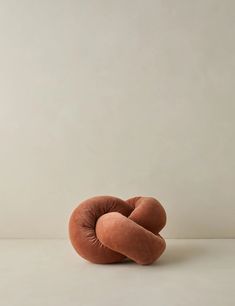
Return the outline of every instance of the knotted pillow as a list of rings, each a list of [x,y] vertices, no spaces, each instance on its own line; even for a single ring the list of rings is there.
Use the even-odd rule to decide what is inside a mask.
[[[97,196],[84,201],[74,210],[70,218],[69,225],[69,233],[71,242],[76,251],[84,258],[91,262],[100,264],[121,262],[128,258],[139,264],[150,264],[160,257],[165,249],[165,240],[158,234],[166,224],[166,214],[164,209],[160,203],[155,199],[150,197],[135,197],[125,201],[115,197],[109,196]]]

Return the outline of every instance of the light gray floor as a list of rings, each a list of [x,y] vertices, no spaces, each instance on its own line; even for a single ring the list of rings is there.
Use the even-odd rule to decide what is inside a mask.
[[[131,263],[108,265],[97,265],[91,264],[78,257],[67,240],[0,240],[0,306],[91,306],[149,305],[170,306],[192,306],[196,305],[231,306],[235,306],[235,240],[196,240],[167,240],[167,250],[160,260],[151,266],[141,266]]]

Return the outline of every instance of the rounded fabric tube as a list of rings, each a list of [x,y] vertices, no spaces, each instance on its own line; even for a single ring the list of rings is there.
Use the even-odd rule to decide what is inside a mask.
[[[143,227],[155,234],[157,234],[162,230],[166,223],[166,214],[164,209],[160,203],[160,202],[155,199],[151,197],[136,197],[125,201],[135,209],[132,212],[129,216],[129,218]]]
[[[96,226],[96,235],[100,242],[108,248],[125,255],[127,257],[139,264],[150,264],[154,262],[163,252],[165,248],[165,241],[160,237],[155,235],[151,232],[147,230],[133,221],[116,212],[113,212],[102,215],[98,220]]]

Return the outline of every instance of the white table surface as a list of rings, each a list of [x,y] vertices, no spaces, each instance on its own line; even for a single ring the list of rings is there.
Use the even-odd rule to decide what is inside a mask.
[[[0,306],[90,306],[150,305],[169,306],[192,306],[196,305],[231,306],[235,306],[235,240],[230,239],[222,240],[213,239],[209,240],[190,239],[167,240],[167,250],[158,262],[150,266],[142,266],[132,263],[105,265],[90,264],[75,254],[68,240],[22,240],[0,240]]]

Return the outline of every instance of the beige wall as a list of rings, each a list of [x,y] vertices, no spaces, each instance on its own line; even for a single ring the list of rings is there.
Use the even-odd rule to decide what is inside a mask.
[[[235,98],[234,87],[235,59],[235,1],[192,1],[133,1],[98,0],[94,1],[61,1],[0,0],[0,237],[66,237],[67,219],[76,202],[97,194],[110,194],[125,198],[135,195],[149,195],[157,197],[166,207],[168,214],[168,225],[164,235],[170,237],[235,237],[235,143],[234,139],[235,123]]]

